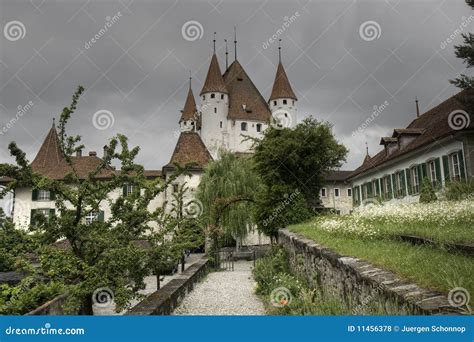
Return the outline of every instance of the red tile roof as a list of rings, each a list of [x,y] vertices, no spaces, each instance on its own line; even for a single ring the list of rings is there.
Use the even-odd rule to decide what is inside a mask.
[[[217,92],[228,93],[224,82],[222,76],[218,62],[216,54],[213,54],[204,85],[201,91],[200,95],[210,92]]]
[[[181,166],[185,166],[188,164],[194,164],[195,168],[202,169],[207,165],[207,163],[213,160],[211,155],[202,141],[198,133],[194,132],[182,132],[179,138],[173,153],[170,162],[163,168],[173,168],[175,163]]]
[[[274,82],[273,87],[269,101],[276,99],[283,98],[289,98],[297,100],[296,96],[293,91],[285,71],[283,66],[281,62],[279,62]]]
[[[251,120],[269,122],[271,117],[271,113],[267,103],[249,77],[239,62],[235,60],[226,71],[223,77],[224,77],[225,85],[229,92],[229,107],[228,118],[232,120]]]
[[[407,126],[406,130],[412,131],[423,132],[417,135],[416,138],[405,147],[397,150],[389,154],[386,153],[385,149],[379,152],[368,161],[365,162],[352,173],[349,178],[353,178],[363,173],[380,166],[388,162],[417,149],[435,142],[447,136],[466,131],[474,132],[474,120],[470,119],[470,125],[462,130],[456,130],[452,128],[448,119],[451,112],[458,110],[467,110],[466,100],[472,96],[472,91],[464,90],[453,96],[416,118]],[[397,142],[396,138],[383,137],[381,142]]]

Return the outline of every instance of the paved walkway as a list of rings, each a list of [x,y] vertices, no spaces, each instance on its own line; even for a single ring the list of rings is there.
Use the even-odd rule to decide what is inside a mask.
[[[179,307],[174,311],[173,315],[264,315],[265,313],[263,304],[254,293],[255,283],[251,273],[252,261],[239,261],[234,263],[234,271],[223,271],[210,273],[201,283],[197,284],[192,292],[187,295]]]

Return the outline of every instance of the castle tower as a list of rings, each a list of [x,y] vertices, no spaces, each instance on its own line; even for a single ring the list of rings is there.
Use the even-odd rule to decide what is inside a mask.
[[[190,77],[189,88],[184,108],[181,112],[181,117],[179,121],[180,128],[180,132],[195,132],[199,131],[200,127],[200,118],[196,106],[196,104],[192,90],[191,83],[191,79]]]
[[[275,124],[279,127],[286,127],[291,128],[295,126],[297,122],[297,108],[296,106],[297,98],[293,91],[283,66],[281,60],[281,47],[279,47],[279,61],[271,95],[268,102]]]
[[[229,144],[224,140],[227,133],[227,120],[229,101],[228,92],[222,77],[216,54],[214,52],[211,61],[205,82],[200,94],[201,100],[201,137],[204,143],[210,152],[213,158],[216,158],[219,147],[225,147]]]

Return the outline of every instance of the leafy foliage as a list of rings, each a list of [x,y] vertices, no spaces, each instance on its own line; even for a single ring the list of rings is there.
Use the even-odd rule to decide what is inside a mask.
[[[445,189],[445,195],[448,200],[457,200],[470,199],[474,199],[474,179],[471,178],[465,181],[455,181],[447,182]]]
[[[313,118],[307,118],[293,129],[286,128],[282,129],[270,128],[266,131],[262,140],[255,143],[255,153],[254,157],[257,172],[260,176],[265,187],[263,191],[259,193],[257,200],[257,222],[260,229],[270,236],[275,236],[278,229],[289,224],[303,221],[312,216],[313,208],[319,205],[319,190],[323,186],[325,174],[336,168],[340,167],[346,156],[348,151],[343,145],[339,144],[333,135],[331,125],[325,122],[319,122]]]
[[[437,200],[437,197],[434,189],[428,178],[424,178],[421,185],[419,201],[421,203],[428,203],[433,202]]]

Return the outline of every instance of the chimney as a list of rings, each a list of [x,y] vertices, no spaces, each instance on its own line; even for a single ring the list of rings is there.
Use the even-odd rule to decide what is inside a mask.
[[[76,153],[76,157],[82,157],[82,150],[77,150]]]
[[[96,157],[97,156],[97,152],[95,151],[90,151],[89,154],[89,156]]]

